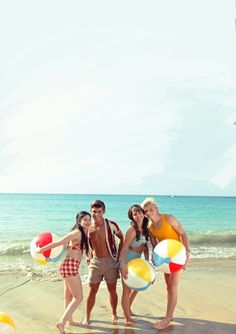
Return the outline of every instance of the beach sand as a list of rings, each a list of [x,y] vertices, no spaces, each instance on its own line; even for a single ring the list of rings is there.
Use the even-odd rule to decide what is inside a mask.
[[[198,260],[192,259],[190,265],[183,274],[179,288],[179,298],[172,324],[169,328],[158,332],[177,334],[207,334],[236,334],[236,319],[235,315],[236,305],[236,286],[235,282],[236,272],[236,258],[230,258],[226,259],[206,259]],[[0,275],[0,311],[8,313],[15,320],[18,334],[42,334],[57,333],[54,324],[59,318],[63,311],[63,281],[47,282],[28,281],[24,276],[9,274]],[[134,302],[133,311],[137,316],[135,325],[128,327],[124,326],[120,301],[122,289],[119,282],[118,292],[119,298],[118,312],[119,320],[116,326],[111,324],[111,314],[107,291],[103,286],[98,293],[96,303],[91,316],[91,323],[89,327],[75,326],[66,326],[66,333],[105,333],[122,334],[155,333],[159,331],[151,327],[153,323],[164,316],[166,305],[166,291],[162,273],[158,273],[156,283],[145,292],[140,292]],[[84,284],[84,300],[74,315],[74,320],[80,323],[83,319],[88,286]]]

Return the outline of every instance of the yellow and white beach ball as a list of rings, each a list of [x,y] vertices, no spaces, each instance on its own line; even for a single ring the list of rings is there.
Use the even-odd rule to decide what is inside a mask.
[[[48,244],[59,240],[59,237],[53,233],[49,232],[45,232],[40,234],[33,238],[31,242],[30,249],[31,255],[35,261],[42,265],[44,265],[56,262],[59,260],[63,252],[63,245],[57,247],[46,251],[42,254],[40,253],[36,253],[36,250],[39,246],[40,248],[47,245],[49,245]]]
[[[171,239],[167,239],[158,243],[155,247],[152,254],[154,263],[158,268],[161,271],[165,273],[172,273],[176,272],[181,269],[182,269],[185,264],[186,260],[186,250],[183,244],[180,242],[176,240]]]
[[[14,322],[11,317],[7,314],[3,312],[0,312],[0,333],[3,334],[13,334],[15,331],[16,327]]]
[[[154,283],[156,276],[155,270],[154,269],[152,265],[147,261],[143,259],[138,258],[132,260],[127,263],[128,271],[128,278],[124,281],[129,288],[133,290],[140,291],[144,291]]]

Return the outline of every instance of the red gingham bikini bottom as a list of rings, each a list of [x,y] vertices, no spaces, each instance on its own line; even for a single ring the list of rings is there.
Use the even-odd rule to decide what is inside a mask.
[[[64,278],[70,276],[74,276],[78,275],[78,270],[80,265],[80,261],[68,256],[67,256],[61,265],[59,269],[60,271],[61,276]]]

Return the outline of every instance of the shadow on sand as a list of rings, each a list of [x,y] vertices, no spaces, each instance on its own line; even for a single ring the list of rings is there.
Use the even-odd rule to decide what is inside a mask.
[[[118,321],[117,325],[113,325],[109,322],[100,320],[98,321],[92,321],[89,326],[74,327],[72,331],[66,331],[66,334],[97,334],[101,333],[108,334],[149,334],[153,333],[174,334],[226,334],[236,334],[236,324],[232,324],[206,320],[190,318],[175,318],[171,325],[166,329],[162,330],[158,330],[153,327],[153,320],[149,321],[142,319],[138,319],[133,326],[124,326],[124,322]]]

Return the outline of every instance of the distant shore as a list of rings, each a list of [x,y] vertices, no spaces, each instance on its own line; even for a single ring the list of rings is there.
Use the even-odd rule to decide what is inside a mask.
[[[236,301],[236,287],[235,283],[236,271],[236,257],[231,258],[192,260],[182,277],[179,290],[179,298],[174,317],[174,321],[169,329],[161,332],[169,333],[213,334],[232,334],[236,332],[236,321],[235,317]],[[63,285],[61,281],[49,281],[41,282],[30,280],[20,274],[16,275],[10,274],[0,275],[0,297],[1,311],[8,313],[15,320],[18,334],[43,334],[56,333],[54,324],[62,313],[63,309]],[[133,310],[136,315],[136,324],[130,328],[124,326],[120,301],[122,291],[119,280],[118,286],[119,302],[118,310],[119,320],[117,326],[112,326],[110,320],[110,307],[107,292],[102,283],[91,318],[91,325],[87,328],[80,326],[66,327],[66,333],[111,333],[118,334],[154,333],[158,332],[151,325],[165,314],[166,296],[165,286],[162,273],[157,272],[157,282],[149,290],[139,293],[134,303]],[[75,320],[79,322],[83,319],[88,286],[84,283],[84,301],[75,313]]]

